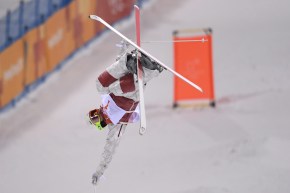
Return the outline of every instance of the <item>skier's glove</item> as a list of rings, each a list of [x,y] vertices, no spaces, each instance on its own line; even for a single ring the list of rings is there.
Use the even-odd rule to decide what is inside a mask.
[[[99,182],[101,177],[101,176],[104,174],[98,171],[94,173],[92,177],[92,184],[95,185]]]
[[[163,71],[163,67],[156,62],[152,60],[147,56],[143,54],[141,54],[141,58],[140,58],[142,66],[148,69],[153,70],[157,70],[161,73]]]
[[[162,72],[164,68],[156,62],[152,60],[147,56],[143,54],[141,54],[140,61],[142,66],[150,70],[157,70],[161,73]],[[137,74],[137,64],[136,66],[137,58],[137,51],[135,50],[130,53],[132,54],[128,54],[127,57],[127,61],[126,66],[129,72],[131,72],[133,74]]]
[[[127,61],[126,66],[129,72],[133,74],[137,74],[137,67],[136,63],[137,61],[137,57],[136,53],[131,53],[133,54],[128,54],[127,57]]]

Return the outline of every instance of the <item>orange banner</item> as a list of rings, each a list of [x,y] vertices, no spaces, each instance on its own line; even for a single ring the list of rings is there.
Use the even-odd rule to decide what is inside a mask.
[[[96,14],[97,6],[97,1],[85,0],[77,0],[78,13],[79,13],[81,21],[81,25],[83,26],[82,31],[82,37],[83,43],[85,43],[92,39],[96,34],[96,26],[94,25],[95,23],[88,19],[88,16],[91,14]]]
[[[2,107],[6,105],[10,102],[22,92],[24,88],[24,55],[23,42],[22,40],[18,40],[0,54],[0,81],[1,85],[0,92],[0,107]]]
[[[45,32],[45,25],[40,25],[37,29],[37,41],[35,45],[34,46],[34,58],[36,65],[36,75],[37,79],[43,76],[47,73],[49,69],[48,64],[47,48]]]
[[[122,0],[112,1],[102,0],[98,0],[97,9],[97,15],[101,17],[110,24],[111,24],[117,21],[123,17],[127,16],[130,14],[136,0]]]
[[[69,25],[71,29],[70,31],[71,31],[74,41],[74,47],[75,49],[79,48],[84,44],[83,35],[83,28],[82,17],[81,19],[80,14],[78,11],[78,0],[73,0],[69,5],[68,10],[69,8],[69,14],[70,16],[69,21],[70,19]]]
[[[212,38],[210,33],[205,35],[192,36],[180,37],[174,36],[174,62],[175,70],[190,80],[198,85],[204,90],[203,94],[193,88],[176,77],[174,79],[174,103],[176,106],[178,102],[186,101],[201,100],[209,100],[212,105],[214,98],[213,71],[212,58]],[[203,43],[201,42],[177,42],[183,40],[200,40],[203,38],[208,41]]]
[[[49,71],[53,70],[59,63],[65,59],[65,55],[66,55],[64,48],[65,41],[64,40],[66,29],[66,20],[65,9],[61,9],[49,18],[44,25],[45,25],[46,48],[48,63]]]
[[[67,57],[75,51],[76,47],[75,31],[74,22],[75,18],[79,16],[77,15],[76,10],[76,0],[73,0],[65,9],[65,15],[66,29],[64,38],[64,42],[65,42],[63,46],[64,46],[65,57]]]
[[[25,65],[24,71],[25,76],[24,78],[25,82],[25,86],[31,84],[44,75],[47,71],[47,63],[45,55],[45,43],[44,30],[43,25],[38,26],[40,27],[35,28],[27,33],[23,38],[24,54],[24,67]]]
[[[37,79],[36,72],[36,64],[34,54],[34,47],[37,42],[37,28],[35,28],[27,33],[23,38],[24,54],[24,67],[25,65],[24,72],[24,77],[25,85],[28,85],[32,83]]]

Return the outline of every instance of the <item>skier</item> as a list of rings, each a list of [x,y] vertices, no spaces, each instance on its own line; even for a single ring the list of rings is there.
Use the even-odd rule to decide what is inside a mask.
[[[137,72],[137,51],[135,50],[128,52],[128,45],[125,41],[118,45],[122,48],[117,58],[115,63],[108,67],[104,72],[100,74],[96,81],[97,90],[101,94],[102,102],[101,108],[90,111],[88,115],[90,123],[94,125],[101,130],[108,126],[108,132],[104,149],[101,160],[97,169],[92,178],[92,182],[95,186],[111,161],[116,148],[118,145],[128,123],[133,123],[139,121],[139,110],[138,106],[139,100],[138,84],[136,76]],[[145,87],[148,81],[157,76],[163,71],[163,67],[146,56],[142,54],[138,61],[141,62],[142,67],[144,87]]]

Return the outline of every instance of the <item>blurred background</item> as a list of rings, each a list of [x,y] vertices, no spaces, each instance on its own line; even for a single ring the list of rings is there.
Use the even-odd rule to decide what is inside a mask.
[[[135,40],[135,27],[133,11],[133,4],[141,6],[141,33],[142,47],[173,69],[182,64],[176,63],[176,44],[168,43],[144,43],[152,40],[168,41],[174,39],[172,32],[188,29],[212,29],[211,41],[198,44],[210,47],[211,51],[208,56],[212,59],[210,64],[213,92],[210,99],[215,102],[216,107],[191,106],[172,108],[178,92],[175,87],[176,81],[171,73],[165,72],[148,84],[145,91],[145,99],[148,131],[142,138],[138,133],[139,123],[128,126],[111,164],[106,172],[105,177],[97,187],[97,191],[110,192],[219,193],[288,193],[290,189],[290,123],[289,118],[290,76],[290,2],[286,0],[218,0],[179,0],[38,0],[22,1],[0,0],[0,192],[6,193],[25,192],[37,193],[82,192],[95,192],[91,183],[91,177],[98,165],[105,143],[107,131],[98,131],[86,123],[85,116],[90,110],[100,106],[100,97],[95,87],[95,80],[104,69],[114,62],[119,49],[114,45],[122,40],[98,22],[87,19],[89,14],[95,14],[100,16],[119,30],[130,39]],[[196,68],[189,68],[186,75],[195,75]]]

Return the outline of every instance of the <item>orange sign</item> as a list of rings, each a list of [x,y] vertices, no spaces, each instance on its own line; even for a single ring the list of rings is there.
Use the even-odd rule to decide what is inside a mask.
[[[195,36],[180,36],[176,33],[174,36],[174,66],[176,71],[183,75],[190,80],[198,85],[202,88],[204,92],[202,93],[192,88],[181,80],[175,77],[174,80],[174,106],[178,106],[180,102],[181,103],[190,103],[198,101],[209,101],[210,105],[214,105],[214,93],[213,76],[212,53],[212,37],[211,33],[204,34]],[[195,40],[201,40],[204,38],[206,40],[205,42],[199,41],[201,42]],[[186,42],[186,40],[193,40],[195,41],[190,41]]]

